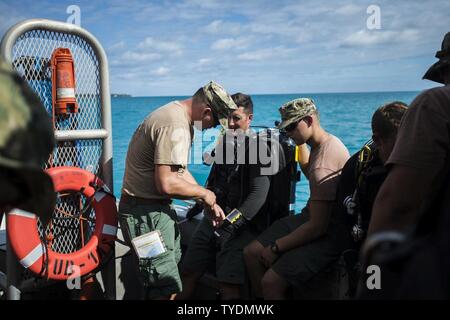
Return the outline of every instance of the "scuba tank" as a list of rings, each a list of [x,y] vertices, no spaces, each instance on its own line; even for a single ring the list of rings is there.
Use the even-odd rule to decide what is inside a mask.
[[[243,180],[238,176],[241,172],[240,167],[237,163],[242,163],[237,161],[237,149],[239,149],[237,139],[235,139],[230,135],[223,133],[220,136],[221,139],[210,153],[205,153],[203,156],[203,164],[211,167],[210,171],[205,183],[204,187],[212,191],[216,196],[216,202],[226,213],[232,209],[226,210],[225,204],[229,198],[230,189],[234,193],[235,203],[238,199],[241,202],[242,185],[237,188],[230,187],[230,185],[235,185],[236,179]],[[197,202],[194,206],[189,209],[186,215],[186,219],[190,220],[203,211],[203,203]],[[243,181],[239,181],[240,186]]]
[[[289,138],[284,130],[276,130],[268,128],[267,133],[272,139],[279,142],[279,152],[280,166],[278,171],[272,178],[268,196],[268,203],[270,215],[269,225],[275,221],[287,215],[295,214],[295,202],[296,186],[300,179],[300,173],[298,169],[298,148],[293,140]]]
[[[297,164],[297,147],[292,139],[288,137],[286,133],[273,128],[258,126],[251,127],[264,129],[256,133],[246,137],[245,144],[245,153],[245,160],[242,155],[236,156],[236,147],[239,149],[239,146],[231,147],[229,144],[237,143],[241,145],[244,140],[234,139],[226,140],[222,146],[218,145],[219,149],[211,151],[211,155],[204,156],[207,160],[216,159],[220,161],[217,163],[208,161],[207,165],[213,164],[205,186],[215,192],[219,203],[219,198],[223,197],[231,188],[233,193],[239,192],[237,203],[243,202],[243,178],[244,170],[239,170],[243,163],[254,163],[251,155],[247,154],[250,148],[250,153],[255,152],[261,154],[261,148],[267,146],[267,150],[271,157],[270,160],[277,163],[267,163],[268,167],[263,166],[271,177],[271,182],[265,205],[269,217],[263,223],[266,227],[279,218],[295,213],[295,201],[296,185],[300,178],[300,174]],[[224,159],[229,157],[222,154],[234,150],[235,156],[235,164],[225,164],[225,166],[233,166],[234,170],[228,170],[226,179],[219,171],[223,170],[223,166]],[[190,219],[201,212],[202,208],[201,204],[196,204],[188,213],[186,218]],[[239,179],[239,188],[230,187],[231,180]],[[258,149],[254,148],[256,145]]]

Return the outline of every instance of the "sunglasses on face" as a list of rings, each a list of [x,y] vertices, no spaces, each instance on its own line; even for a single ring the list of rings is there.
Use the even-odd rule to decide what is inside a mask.
[[[296,129],[296,128],[298,124],[302,119],[299,120],[294,122],[285,127],[285,131],[287,132],[291,132]]]

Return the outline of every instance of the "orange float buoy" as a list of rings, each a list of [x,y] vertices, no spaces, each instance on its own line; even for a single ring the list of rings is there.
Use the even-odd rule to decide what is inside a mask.
[[[53,53],[51,58],[52,80],[52,101],[53,109],[56,115],[67,115],[70,113],[78,113],[78,104],[75,95],[75,74],[74,63],[72,55],[68,48],[57,48]]]
[[[48,279],[65,280],[69,278],[74,271],[73,266],[79,267],[79,277],[93,271],[99,266],[103,259],[107,258],[115,240],[118,224],[117,209],[114,196],[110,194],[100,179],[88,171],[74,167],[56,167],[46,170],[53,182],[56,192],[80,192],[87,198],[92,200],[92,206],[96,214],[95,223],[95,229],[89,241],[80,250],[70,253],[59,253],[44,245],[40,238],[38,228],[36,215],[25,211],[16,209],[7,214],[7,231],[9,242],[19,261],[23,266],[38,275],[45,275]]]

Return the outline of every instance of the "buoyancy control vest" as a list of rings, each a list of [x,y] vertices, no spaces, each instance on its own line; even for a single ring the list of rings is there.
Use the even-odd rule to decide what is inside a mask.
[[[264,128],[263,130],[245,135],[245,139],[227,139],[223,136],[223,143],[219,143],[212,154],[215,160],[207,181],[207,188],[211,189],[216,195],[218,204],[228,212],[241,204],[247,195],[248,172],[245,165],[252,164],[260,165],[262,174],[270,175],[270,186],[265,203],[261,209],[251,217],[251,223],[258,231],[262,231],[277,219],[294,213],[296,185],[300,178],[296,158],[297,145],[284,132],[269,128]],[[234,153],[232,157],[226,156],[232,149]],[[232,164],[228,161],[232,159]]]
[[[361,150],[350,159],[354,164],[354,188],[351,194],[347,195],[343,203],[347,210],[348,216],[347,220],[351,227],[351,233],[355,242],[360,243],[365,239],[372,214],[372,207],[378,192],[387,174],[386,170],[378,155],[378,151],[372,140],[365,144]]]

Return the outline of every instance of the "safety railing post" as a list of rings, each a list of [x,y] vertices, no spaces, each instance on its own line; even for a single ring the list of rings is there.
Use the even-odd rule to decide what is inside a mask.
[[[65,47],[71,50],[75,64],[77,101],[80,109],[78,113],[70,115],[62,121],[55,121],[55,135],[58,145],[53,154],[52,159],[53,163],[48,163],[46,167],[66,165],[75,165],[99,175],[113,193],[112,138],[111,99],[110,97],[108,63],[106,54],[100,43],[91,33],[80,27],[67,23],[42,19],[31,19],[16,24],[7,31],[0,44],[0,56],[12,64],[15,69],[23,76],[30,86],[38,95],[49,113],[52,109],[51,88],[44,66],[49,62],[53,51],[58,48]],[[17,263],[9,245],[7,251],[8,261],[7,278],[8,286],[7,297],[13,299],[20,298],[20,293],[17,289],[17,282],[20,277],[21,266]],[[111,299],[116,298],[115,277],[115,260],[113,255],[102,272],[106,298]],[[60,248],[74,250],[77,240],[74,235],[69,234],[66,238],[62,237]]]
[[[21,296],[21,292],[18,288],[20,283],[20,271],[22,268],[18,262],[16,257],[12,251],[8,240],[7,240],[6,263],[6,298],[9,300],[20,300]]]

